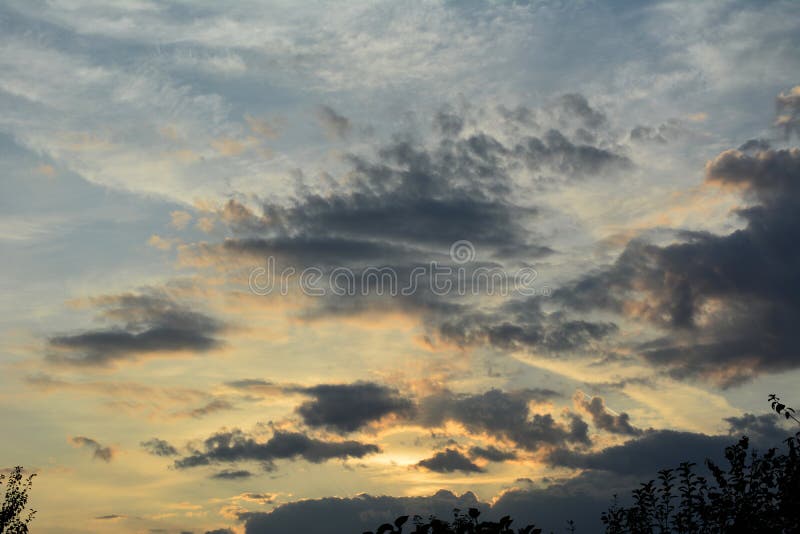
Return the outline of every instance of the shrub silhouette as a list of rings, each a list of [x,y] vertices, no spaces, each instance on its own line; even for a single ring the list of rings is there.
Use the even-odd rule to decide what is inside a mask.
[[[411,534],[541,534],[542,530],[531,525],[515,530],[510,526],[513,521],[509,516],[505,516],[497,522],[478,521],[481,512],[475,508],[470,508],[465,515],[458,509],[454,509],[454,518],[452,522],[443,521],[432,516],[426,520],[419,516],[414,516],[413,521],[414,530],[407,531]],[[369,530],[363,534],[402,534],[403,526],[410,516],[402,516],[397,518],[393,524],[386,523],[380,526],[374,533]]]
[[[33,518],[36,510],[26,510],[28,499],[28,492],[32,485],[32,480],[35,474],[24,477],[22,466],[16,466],[8,475],[0,474],[0,486],[5,480],[6,488],[4,499],[0,513],[0,534],[25,534],[29,532],[28,525]]]

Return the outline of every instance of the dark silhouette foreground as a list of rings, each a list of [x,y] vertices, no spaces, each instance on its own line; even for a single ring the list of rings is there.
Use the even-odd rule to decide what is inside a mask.
[[[35,474],[24,477],[22,466],[16,466],[8,475],[0,473],[0,486],[5,482],[6,488],[4,499],[0,511],[0,534],[25,534],[29,532],[28,525],[33,518],[36,510],[26,509],[28,501],[28,492],[32,485],[32,480]]]

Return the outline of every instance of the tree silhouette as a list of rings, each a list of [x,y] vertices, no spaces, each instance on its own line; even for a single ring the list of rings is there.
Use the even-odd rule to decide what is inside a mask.
[[[0,474],[0,485],[6,480],[6,488],[4,500],[0,512],[0,534],[25,534],[29,532],[28,526],[36,511],[31,509],[26,510],[28,499],[28,492],[32,485],[32,480],[35,474],[24,477],[22,467],[17,465],[8,475]]]

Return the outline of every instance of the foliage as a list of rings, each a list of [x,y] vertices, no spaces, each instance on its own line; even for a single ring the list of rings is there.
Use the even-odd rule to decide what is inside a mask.
[[[35,474],[24,477],[21,466],[16,466],[8,475],[0,474],[0,485],[6,480],[6,488],[4,500],[0,512],[0,534],[25,534],[29,532],[28,525],[33,518],[36,510],[26,509],[28,501],[28,492],[32,485],[32,480]]]
[[[510,526],[513,521],[509,516],[505,516],[497,522],[484,521],[479,522],[480,511],[475,508],[470,508],[465,515],[458,509],[454,509],[454,518],[452,522],[443,521],[432,516],[426,520],[419,516],[414,516],[413,520],[414,530],[409,531],[410,534],[541,534],[542,530],[531,525],[515,530]],[[401,534],[403,530],[403,525],[408,521],[408,516],[401,516],[395,520],[394,524],[385,523],[379,527],[374,534]],[[363,534],[373,534],[370,530]]]

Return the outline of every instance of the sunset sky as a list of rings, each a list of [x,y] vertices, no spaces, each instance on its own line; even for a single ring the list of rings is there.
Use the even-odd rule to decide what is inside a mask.
[[[0,469],[21,465],[35,474],[33,533],[224,533],[361,532],[404,513],[441,514],[472,506],[561,532],[571,517],[582,532],[595,532],[614,492],[623,494],[661,468],[713,456],[743,433],[763,447],[778,445],[790,427],[769,411],[769,392],[800,405],[800,52],[800,3],[731,1],[299,2],[3,0],[0,14]],[[436,269],[451,269],[450,286],[433,284]],[[400,292],[386,286],[388,272],[399,282]],[[359,290],[339,291],[343,279]]]

